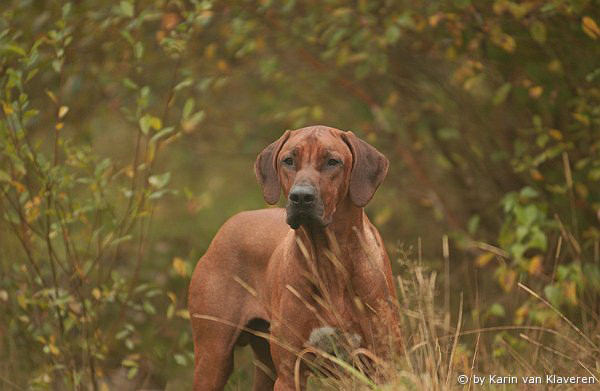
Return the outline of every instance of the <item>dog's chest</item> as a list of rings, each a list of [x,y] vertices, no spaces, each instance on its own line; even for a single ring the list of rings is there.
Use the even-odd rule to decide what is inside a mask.
[[[332,327],[336,329],[351,332],[358,333],[360,329],[360,300],[349,292],[347,288],[333,285],[320,289],[313,288],[313,295],[314,305],[316,309],[315,318],[315,327]]]

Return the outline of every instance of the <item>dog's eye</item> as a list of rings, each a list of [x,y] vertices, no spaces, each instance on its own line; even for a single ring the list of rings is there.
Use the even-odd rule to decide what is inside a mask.
[[[290,157],[288,157],[283,160],[283,163],[289,166],[292,166],[293,164],[293,159]]]
[[[328,166],[335,166],[341,163],[340,162],[340,161],[336,159],[329,159],[327,163]]]

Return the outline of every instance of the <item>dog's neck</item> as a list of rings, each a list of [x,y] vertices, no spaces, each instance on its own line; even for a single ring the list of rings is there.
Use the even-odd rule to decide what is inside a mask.
[[[325,269],[330,269],[333,265],[331,259],[331,255],[335,255],[337,259],[349,272],[352,268],[352,262],[355,257],[350,253],[357,248],[356,244],[360,242],[365,226],[365,219],[364,209],[353,204],[348,197],[338,204],[331,223],[326,227],[315,225],[304,225],[295,231],[296,240],[301,242],[301,244],[315,262],[316,267],[320,270]]]
[[[319,294],[328,304],[326,308],[339,307],[342,303],[334,303],[332,298],[345,298],[349,292],[348,288],[355,269],[355,260],[359,258],[356,252],[361,250],[361,244],[367,222],[363,208],[356,206],[348,199],[338,204],[331,223],[326,227],[312,225],[308,226],[304,225],[295,231],[295,238],[298,248],[302,253],[301,258],[314,292],[320,292]]]
[[[364,225],[364,209],[353,204],[348,197],[339,203],[332,217],[332,221],[328,226],[324,227],[317,224],[302,225],[300,229],[296,230],[296,234],[304,241],[308,241],[317,249],[326,249],[333,250],[335,246],[334,240],[341,246],[346,245],[349,241],[356,242],[356,230],[362,232]]]

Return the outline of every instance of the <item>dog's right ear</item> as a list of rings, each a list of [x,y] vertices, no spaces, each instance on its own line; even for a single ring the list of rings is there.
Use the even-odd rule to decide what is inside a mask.
[[[258,156],[255,162],[254,168],[256,176],[263,190],[263,196],[266,202],[271,205],[275,204],[279,199],[281,190],[278,173],[277,172],[277,157],[281,149],[289,137],[291,131],[286,129],[286,132],[277,140],[264,149]]]

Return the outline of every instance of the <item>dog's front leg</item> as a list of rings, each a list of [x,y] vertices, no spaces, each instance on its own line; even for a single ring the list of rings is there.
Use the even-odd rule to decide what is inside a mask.
[[[272,304],[273,311],[271,323],[271,352],[277,375],[275,390],[280,391],[296,390],[295,385],[298,381],[301,390],[306,390],[306,382],[309,372],[307,365],[303,362],[299,362],[299,370],[296,375],[296,362],[302,358],[306,360],[307,356],[300,357],[312,329],[319,326],[318,321],[313,313],[307,307],[308,303],[306,298],[302,296],[301,291],[288,286],[282,292],[281,296]],[[302,301],[298,296],[303,297]]]

